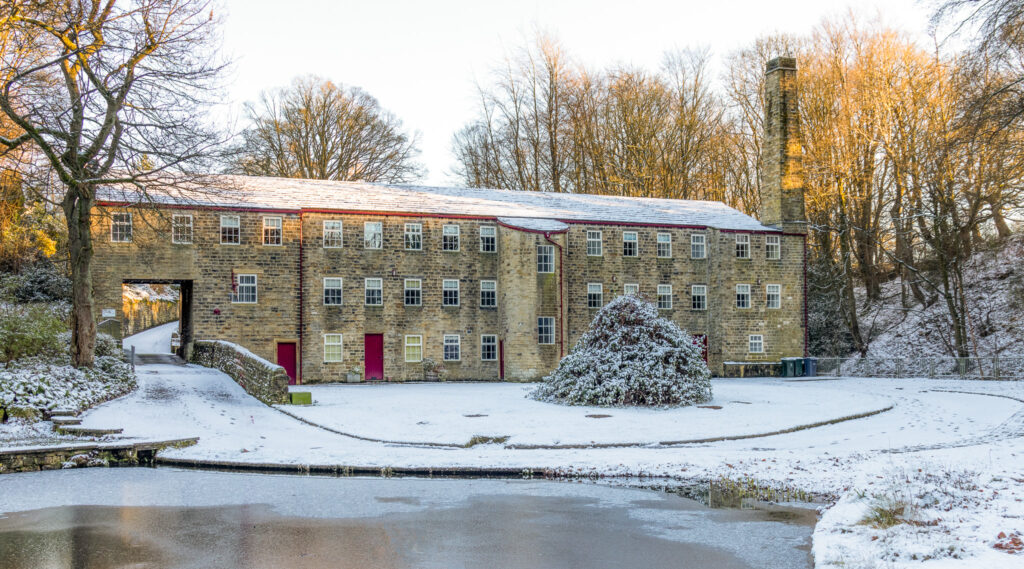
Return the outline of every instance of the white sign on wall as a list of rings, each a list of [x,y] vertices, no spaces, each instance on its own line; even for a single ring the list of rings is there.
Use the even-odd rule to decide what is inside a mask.
[[[102,317],[105,318],[112,318],[116,316],[116,309],[106,308],[102,310]]]

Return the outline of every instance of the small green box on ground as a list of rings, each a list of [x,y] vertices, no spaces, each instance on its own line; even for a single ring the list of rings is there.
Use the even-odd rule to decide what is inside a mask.
[[[312,405],[312,396],[310,392],[290,392],[290,403],[294,405]]]

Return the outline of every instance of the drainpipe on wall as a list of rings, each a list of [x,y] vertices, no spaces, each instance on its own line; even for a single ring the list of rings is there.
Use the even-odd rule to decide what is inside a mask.
[[[304,318],[303,320],[304,305],[303,301],[304,289],[303,281],[304,277],[303,219],[303,211],[299,210],[299,229],[298,256],[299,262],[298,273],[298,281],[299,285],[298,296],[298,338],[296,384],[302,384],[302,376],[304,344],[303,331],[304,333]]]
[[[560,359],[564,357],[564,334],[563,330],[566,324],[566,320],[563,315],[564,313],[562,288],[564,283],[563,262],[563,247],[555,241],[551,239],[551,232],[544,232],[544,236],[546,240],[557,248],[559,252],[559,258],[558,262],[559,270],[558,295],[559,305],[559,318],[560,322],[558,327],[560,350]]]

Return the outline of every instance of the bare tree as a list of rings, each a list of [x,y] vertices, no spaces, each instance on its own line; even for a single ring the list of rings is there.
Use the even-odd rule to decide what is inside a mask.
[[[209,128],[206,112],[216,98],[216,81],[224,65],[216,56],[217,23],[212,2],[205,0],[135,0],[131,2],[71,0],[8,0],[0,5],[0,110],[13,124],[17,132],[0,135],[0,152],[9,153],[32,145],[60,183],[59,203],[66,218],[73,291],[71,358],[76,366],[89,366],[93,361],[96,328],[93,313],[91,266],[93,252],[91,232],[98,187],[110,185],[131,186],[142,197],[148,190],[182,180],[188,173],[207,170],[220,140]]]
[[[377,100],[357,87],[345,87],[316,77],[309,76],[296,79],[290,87],[262,93],[259,105],[247,104],[248,117],[252,124],[244,133],[245,143],[234,163],[234,168],[243,174],[300,178],[395,183],[414,181],[425,174],[423,166],[416,162],[418,135],[404,133],[400,119],[381,108]]]

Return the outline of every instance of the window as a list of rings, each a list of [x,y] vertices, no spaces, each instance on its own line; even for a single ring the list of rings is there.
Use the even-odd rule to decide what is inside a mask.
[[[592,309],[597,308],[601,308],[603,305],[603,283],[588,283],[587,288],[587,306]]]
[[[495,226],[480,226],[480,252],[492,253],[496,252],[496,246],[497,230]]]
[[[341,248],[343,245],[343,225],[341,220],[325,220],[323,223],[323,248]]]
[[[364,249],[381,249],[383,240],[382,229],[382,222],[364,222]]]
[[[735,244],[736,242],[736,258],[746,259],[750,258],[750,235],[736,235]]]
[[[770,260],[777,260],[781,258],[781,253],[780,236],[776,235],[768,235],[766,238],[766,258]]]
[[[249,303],[253,304],[257,302],[257,275],[253,274],[239,274],[234,277],[233,288],[231,298],[231,303]]]
[[[751,353],[763,353],[764,351],[763,335],[749,335],[748,342],[748,351]]]
[[[443,340],[443,361],[460,361],[460,335],[444,335]]]
[[[538,245],[537,250],[537,269],[538,273],[554,273],[554,247],[550,245]]]
[[[225,216],[223,214],[220,218],[220,244],[240,244],[240,225],[239,216]]]
[[[672,258],[672,237],[671,233],[657,233],[657,257],[662,258]]]
[[[132,238],[132,213],[112,213],[111,232],[111,242],[131,242]]]
[[[342,334],[324,334],[324,363],[340,362],[343,361],[343,338]]]
[[[629,284],[623,284],[623,294],[639,294],[639,285],[635,283]]]
[[[442,304],[444,306],[459,306],[459,296],[460,284],[458,280],[443,280],[442,294],[443,292]]]
[[[637,232],[623,232],[623,256],[628,257],[638,257],[638,237]]]
[[[743,309],[750,308],[751,304],[751,288],[749,284],[738,284],[736,287],[736,307]]]
[[[185,215],[175,214],[172,218],[172,243],[177,244],[191,244],[193,241],[193,220],[192,215]]]
[[[481,335],[481,361],[493,361],[497,360],[497,335]]]
[[[404,226],[404,245],[406,250],[422,250],[422,224],[418,223],[406,223]]]
[[[555,319],[552,317],[538,317],[538,344],[555,344]]]
[[[323,278],[324,298],[324,305],[343,305],[343,278],[330,278]]]
[[[658,309],[668,310],[672,308],[672,285],[657,285],[657,301]]]
[[[691,234],[691,258],[696,259],[702,259],[706,258],[706,236],[703,234]]]
[[[407,306],[420,306],[422,302],[422,285],[420,279],[404,279],[404,304]]]
[[[365,305],[372,306],[379,306],[383,304],[382,291],[382,278],[367,278],[364,280],[365,294]]]
[[[707,289],[706,285],[691,285],[691,310],[700,310],[702,311],[707,309]]]
[[[781,284],[768,284],[766,287],[766,307],[770,309],[776,309],[780,308],[781,302]]]
[[[263,245],[279,246],[282,245],[282,217],[263,217]]]
[[[418,362],[422,361],[422,336],[418,335],[405,335],[405,362]]]
[[[603,256],[603,238],[601,230],[587,230],[586,235],[586,252],[587,256]]]
[[[480,307],[492,308],[497,306],[496,287],[496,281],[490,280],[492,281],[480,281]]]
[[[459,251],[460,247],[460,229],[458,225],[444,225],[442,231],[442,251]]]

